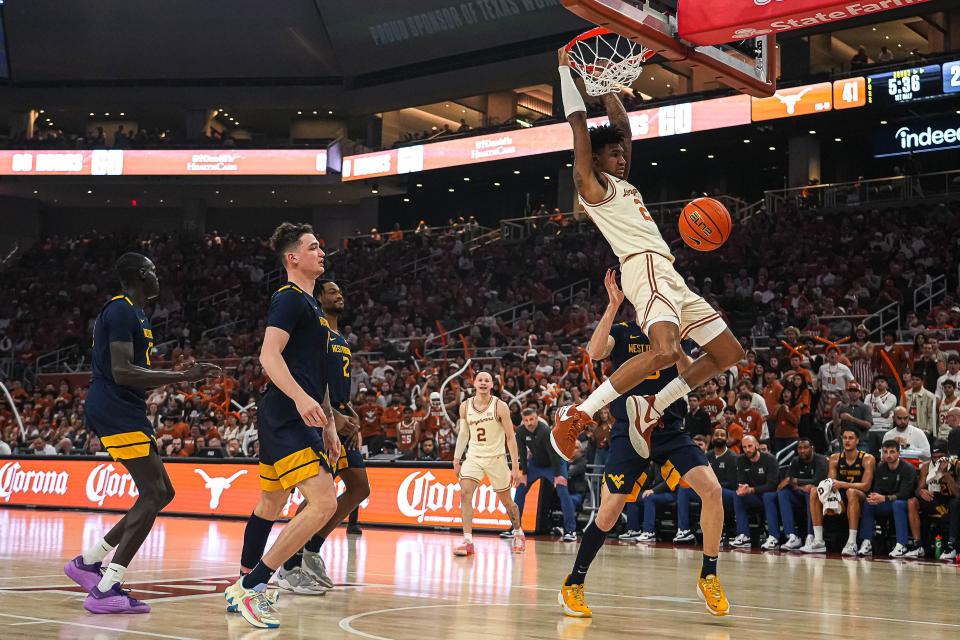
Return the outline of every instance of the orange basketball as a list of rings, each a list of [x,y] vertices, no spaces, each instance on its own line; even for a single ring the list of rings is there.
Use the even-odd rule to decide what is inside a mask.
[[[722,246],[729,237],[732,229],[732,220],[727,208],[715,198],[703,197],[694,200],[685,206],[679,218],[679,231],[682,238],[687,245],[695,250],[705,252],[714,250]]]

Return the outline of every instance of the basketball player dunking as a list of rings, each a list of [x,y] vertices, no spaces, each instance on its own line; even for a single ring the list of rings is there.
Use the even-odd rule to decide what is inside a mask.
[[[159,284],[155,265],[143,255],[129,252],[120,257],[115,266],[123,293],[110,298],[95,321],[92,362],[92,381],[85,403],[85,420],[113,459],[123,465],[132,478],[139,494],[134,506],[98,542],[64,566],[65,574],[90,593],[84,603],[84,609],[97,614],[127,614],[148,613],[151,606],[132,597],[121,586],[126,569],[150,532],[158,513],[174,498],[174,488],[160,458],[153,429],[146,415],[146,389],[172,383],[193,382],[220,375],[220,368],[211,364],[196,364],[184,371],[158,371],[150,368],[150,352],[154,345],[152,328],[142,308],[145,302],[159,296]],[[117,549],[106,569],[101,569],[104,559],[113,549]]]
[[[476,396],[461,403],[459,410],[459,427],[453,461],[454,470],[459,479],[461,488],[461,510],[464,535],[463,543],[455,549],[455,555],[466,556],[475,554],[472,539],[473,495],[486,474],[497,496],[506,508],[514,533],[512,549],[515,553],[522,553],[526,547],[518,508],[510,494],[510,488],[518,485],[521,476],[517,444],[509,409],[507,404],[492,395],[493,379],[489,372],[482,371],[474,377]],[[511,471],[508,467],[504,453],[505,445],[510,454],[513,466]],[[461,463],[466,448],[466,459]]]
[[[239,611],[247,622],[258,628],[276,628],[280,623],[272,595],[266,593],[266,585],[272,575],[328,522],[337,506],[330,461],[339,459],[340,442],[333,421],[328,420],[322,406],[327,389],[325,369],[329,343],[329,326],[313,294],[316,281],[324,271],[324,254],[311,227],[305,224],[283,223],[272,233],[271,246],[281,259],[288,281],[275,292],[271,298],[260,356],[261,365],[271,381],[259,404],[260,479],[261,491],[260,499],[245,528],[241,567],[245,574],[225,591],[229,611]],[[273,523],[277,521],[294,487],[306,498],[306,506],[290,520],[269,550],[264,553]]]
[[[572,458],[579,435],[591,424],[595,413],[657,371],[674,366],[682,358],[681,340],[690,338],[706,351],[687,367],[681,367],[680,375],[653,396],[628,396],[626,405],[630,427],[628,431],[632,445],[642,457],[649,457],[651,430],[671,404],[744,357],[744,350],[718,313],[701,297],[691,291],[673,265],[674,259],[655,222],[645,207],[640,192],[623,178],[629,174],[631,155],[631,126],[622,103],[614,92],[601,97],[612,125],[588,129],[584,101],[572,78],[567,52],[559,49],[561,88],[566,117],[573,130],[574,146],[574,179],[580,202],[620,260],[623,291],[637,311],[637,324],[650,341],[650,350],[632,357],[621,366],[582,403],[558,408],[551,440],[558,453],[568,461]]]
[[[611,404],[610,412],[616,421],[611,430],[607,457],[604,470],[600,507],[593,522],[585,528],[572,572],[565,580],[558,598],[565,614],[572,617],[593,617],[584,597],[584,583],[588,569],[605,541],[608,533],[618,521],[626,503],[636,500],[645,481],[651,460],[659,463],[664,480],[673,491],[682,480],[699,495],[702,504],[701,525],[703,532],[703,559],[696,592],[704,599],[711,614],[721,616],[729,613],[729,605],[717,575],[717,565],[724,514],[721,486],[704,453],[681,427],[687,411],[686,399],[677,399],[664,413],[661,428],[653,429],[651,456],[643,459],[630,444],[626,408],[628,398],[620,397]],[[605,279],[609,302],[587,346],[587,351],[593,360],[599,361],[609,357],[616,368],[635,355],[650,350],[650,342],[635,322],[613,324],[625,296],[616,283],[615,271],[609,270]],[[630,392],[634,395],[656,393],[678,377],[678,366],[670,366],[651,375]],[[684,353],[680,365],[688,365],[691,359]]]

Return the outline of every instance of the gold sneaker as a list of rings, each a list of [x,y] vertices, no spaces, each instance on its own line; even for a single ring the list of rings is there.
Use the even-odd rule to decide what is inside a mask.
[[[585,602],[584,591],[584,584],[578,584],[568,585],[564,584],[558,594],[558,602],[563,609],[565,615],[576,618],[592,618],[592,612]]]
[[[724,616],[728,614],[730,610],[730,606],[718,577],[712,574],[704,578],[699,579],[697,585],[697,592],[704,601],[707,609],[713,616]]]

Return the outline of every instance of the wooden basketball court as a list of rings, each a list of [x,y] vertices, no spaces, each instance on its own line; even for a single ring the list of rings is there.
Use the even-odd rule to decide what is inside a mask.
[[[459,540],[457,534],[367,528],[362,537],[346,537],[341,529],[323,546],[329,572],[339,586],[325,597],[281,596],[282,627],[275,631],[253,629],[236,614],[227,614],[221,592],[235,578],[244,522],[161,517],[127,576],[127,585],[154,609],[143,616],[95,616],[84,611],[80,591],[62,573],[62,565],[103,533],[118,516],[86,513],[0,509],[0,639],[152,638],[183,639],[263,638],[478,639],[500,638],[617,639],[636,632],[652,638],[701,638],[708,640],[796,637],[902,637],[908,634],[960,638],[957,604],[958,567],[931,563],[737,552],[723,553],[719,567],[734,613],[726,618],[712,619],[694,593],[694,578],[699,566],[700,550],[611,543],[603,548],[587,581],[587,596],[596,616],[591,620],[565,619],[556,602],[556,589],[570,568],[577,545],[530,539],[525,556],[511,556],[509,542],[487,534],[476,539],[477,557],[455,558],[451,551]]]

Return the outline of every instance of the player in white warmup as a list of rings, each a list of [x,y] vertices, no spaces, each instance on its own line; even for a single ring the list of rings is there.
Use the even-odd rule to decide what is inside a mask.
[[[512,549],[515,554],[525,550],[525,540],[521,525],[519,509],[511,497],[510,489],[521,482],[517,443],[509,409],[506,403],[492,395],[493,379],[490,373],[482,371],[474,377],[476,396],[461,403],[459,410],[459,426],[453,464],[461,485],[461,510],[464,535],[463,543],[454,550],[457,556],[474,555],[472,536],[473,498],[476,490],[486,474],[498,497],[505,507],[513,528]],[[512,470],[508,467],[505,454],[505,447],[509,451],[512,462]],[[465,449],[466,457],[461,464]]]
[[[644,203],[639,190],[623,179],[629,174],[631,155],[631,126],[623,105],[615,92],[601,96],[611,124],[588,130],[585,104],[572,76],[567,52],[559,50],[561,89],[566,118],[574,132],[574,179],[580,203],[620,260],[622,289],[637,311],[637,323],[650,340],[651,349],[632,358],[621,366],[581,404],[559,407],[550,439],[558,453],[568,461],[572,458],[579,435],[591,424],[595,413],[657,371],[673,366],[682,358],[681,339],[692,339],[703,348],[704,354],[680,371],[681,375],[654,396],[631,396],[627,401],[630,441],[642,457],[649,457],[651,428],[658,423],[664,410],[674,402],[740,360],[745,355],[742,347],[719,314],[701,297],[691,291],[674,267],[674,257]]]

